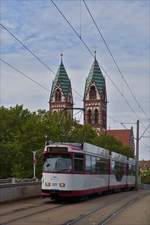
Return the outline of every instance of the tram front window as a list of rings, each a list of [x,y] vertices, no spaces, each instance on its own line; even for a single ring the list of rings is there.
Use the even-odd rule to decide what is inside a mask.
[[[67,172],[67,173],[71,171],[72,167],[72,163],[71,158],[64,156],[52,156],[54,157],[50,156],[52,157],[47,158],[45,161],[43,168],[43,172],[55,172],[59,173],[60,172],[65,172],[63,173]]]

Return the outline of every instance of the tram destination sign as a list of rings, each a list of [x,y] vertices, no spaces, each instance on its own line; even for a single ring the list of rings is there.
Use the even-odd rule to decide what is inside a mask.
[[[52,146],[54,147],[48,147],[46,148],[46,152],[58,153],[62,152],[60,153],[64,152],[68,152],[68,148],[66,147],[61,147],[55,146],[57,147]]]

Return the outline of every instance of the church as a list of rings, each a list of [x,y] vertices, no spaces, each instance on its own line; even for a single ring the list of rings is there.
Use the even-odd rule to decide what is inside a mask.
[[[93,126],[96,130],[98,135],[102,133],[107,133],[113,136],[119,140],[124,144],[128,145],[134,151],[134,140],[133,129],[119,130],[107,130],[107,97],[106,84],[105,79],[101,70],[98,62],[96,58],[96,51],[95,53],[95,57],[85,82],[84,93],[83,103],[84,113],[84,124],[89,124]],[[73,118],[73,99],[71,83],[64,65],[63,62],[63,56],[61,53],[61,62],[56,74],[54,81],[53,79],[51,90],[49,102],[49,112],[57,112],[66,109],[71,118]]]
[[[107,99],[106,86],[105,79],[100,68],[95,53],[95,57],[89,73],[85,83],[84,98],[83,100],[84,104],[84,124],[90,124],[94,127],[99,131],[106,130],[107,128]],[[71,117],[73,117],[73,97],[72,92],[71,83],[63,63],[62,57],[62,53],[61,56],[61,62],[59,67],[55,78],[52,84],[51,92],[50,96],[49,105],[49,109],[51,112],[55,112],[60,111],[64,109],[68,109],[68,111]]]

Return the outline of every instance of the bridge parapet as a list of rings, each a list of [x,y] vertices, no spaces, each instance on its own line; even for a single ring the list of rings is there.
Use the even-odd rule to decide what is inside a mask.
[[[37,181],[31,181],[29,182],[11,183],[6,183],[0,184],[0,203],[5,202],[18,200],[22,199],[26,199],[27,198],[40,196],[41,182]]]

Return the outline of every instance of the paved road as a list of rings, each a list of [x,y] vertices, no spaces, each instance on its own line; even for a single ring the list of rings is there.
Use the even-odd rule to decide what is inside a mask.
[[[135,213],[142,212],[141,207],[145,213],[144,208],[145,206],[147,210],[147,207],[149,199],[148,194],[150,197],[150,191],[143,191],[145,190],[137,192],[135,191],[129,192],[125,192],[108,195],[101,196],[96,198],[92,198],[88,200],[83,202],[73,203],[60,203],[49,200],[37,199],[33,199],[7,204],[0,205],[0,225],[35,225],[74,225],[102,225],[106,224],[113,225],[130,225],[133,223],[128,223],[131,215],[130,212],[131,208]],[[143,216],[137,221],[142,223],[137,225],[149,225],[147,217]],[[115,217],[110,217],[116,213],[121,208],[123,210]],[[123,213],[125,210],[126,214],[126,218],[128,218],[124,224],[124,218],[125,218]],[[120,221],[121,222],[117,224],[116,221]],[[134,211],[136,207],[138,211]],[[141,214],[138,213],[137,217]]]
[[[107,224],[110,225],[150,225],[150,195],[148,195],[141,199],[136,201],[136,202],[125,209],[109,223]]]

